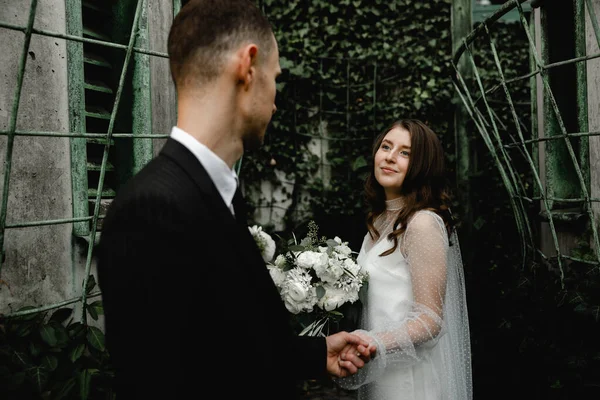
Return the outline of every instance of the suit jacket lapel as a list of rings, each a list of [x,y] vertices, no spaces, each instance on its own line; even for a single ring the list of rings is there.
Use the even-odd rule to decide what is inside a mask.
[[[231,224],[232,231],[238,231],[241,236],[242,243],[247,250],[257,256],[262,262],[262,258],[254,241],[248,230],[247,213],[245,202],[239,187],[237,189],[233,199],[234,211],[236,215],[235,218],[225,203],[209,175],[197,158],[185,146],[173,139],[169,138],[162,149],[160,154],[172,159],[182,167],[182,168],[195,183],[198,188],[212,204],[214,210],[220,217],[222,223],[227,225]],[[234,229],[236,221],[238,230]],[[261,267],[265,263],[261,262]]]
[[[246,208],[245,201],[241,192],[241,189],[238,187],[233,198],[232,204],[233,204],[236,219],[238,223],[243,224],[247,226],[247,212]]]
[[[281,299],[278,291],[266,267],[260,251],[248,229],[247,212],[244,199],[238,186],[233,199],[234,211],[237,217],[233,216],[230,210],[226,205],[212,180],[198,159],[184,146],[173,139],[169,138],[162,149],[160,154],[172,159],[181,166],[195,184],[211,203],[215,212],[219,218],[223,228],[238,236],[239,240],[237,249],[244,264],[240,271],[248,275],[248,282],[254,284],[261,296],[268,298],[268,304],[275,308],[270,311],[284,320],[288,314]]]

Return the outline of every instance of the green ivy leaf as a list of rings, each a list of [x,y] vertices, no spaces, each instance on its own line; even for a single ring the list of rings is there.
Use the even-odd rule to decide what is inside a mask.
[[[70,325],[69,324],[68,331],[69,337],[73,339],[78,339],[83,338],[86,332],[85,326],[81,323],[77,322]]]
[[[359,170],[359,169],[367,166],[368,165],[366,160],[364,156],[363,157],[362,155],[355,159],[355,160],[352,165],[352,170],[355,171]]]
[[[69,355],[69,359],[74,363],[81,357],[84,352],[85,348],[85,344],[78,344],[78,345],[74,347],[71,351]]]
[[[92,319],[97,321],[99,315],[103,314],[103,310],[102,301],[97,301],[87,305],[87,311],[90,316]]]
[[[25,352],[14,350],[12,353],[11,360],[13,363],[22,367],[26,367],[30,365],[31,365],[31,361],[27,354]]]
[[[55,355],[48,354],[44,356],[43,355],[41,363],[41,367],[44,368],[49,371],[54,371],[58,366],[58,359]]]
[[[37,357],[42,352],[42,348],[40,343],[36,341],[33,341],[29,342],[29,350],[30,354],[34,357]]]
[[[47,324],[40,328],[39,332],[42,339],[45,342],[51,347],[52,347],[56,346],[57,342],[57,338],[56,337],[54,328],[51,325]]]
[[[59,323],[54,321],[53,321],[49,324],[53,327],[56,340],[56,346],[62,348],[66,347],[68,345],[69,339],[69,334],[66,327]]]
[[[50,321],[55,321],[61,323],[65,321],[72,315],[73,311],[73,309],[69,308],[58,308],[52,315],[49,320]]]
[[[87,294],[90,294],[95,287],[96,287],[96,283],[94,275],[90,274],[88,277],[88,279],[87,284],[85,289]]]
[[[105,351],[105,340],[104,333],[99,329],[93,326],[88,326],[87,341],[91,346],[100,351]]]
[[[87,369],[83,369],[80,373],[78,377],[79,385],[79,398],[82,400],[87,400],[89,396],[90,392],[91,379],[92,375],[91,370]]]
[[[32,383],[37,391],[41,393],[44,389],[49,377],[48,373],[46,369],[41,367],[32,367],[26,371],[27,376],[28,380]]]
[[[53,399],[55,400],[59,400],[67,397],[71,392],[75,386],[76,382],[75,378],[70,378],[59,387],[58,390],[53,391]]]

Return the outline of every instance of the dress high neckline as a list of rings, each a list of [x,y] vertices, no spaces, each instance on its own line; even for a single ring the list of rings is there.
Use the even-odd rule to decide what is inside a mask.
[[[386,210],[393,211],[399,210],[403,207],[404,203],[404,198],[402,197],[397,197],[397,198],[390,200],[386,200],[385,202],[386,206]]]

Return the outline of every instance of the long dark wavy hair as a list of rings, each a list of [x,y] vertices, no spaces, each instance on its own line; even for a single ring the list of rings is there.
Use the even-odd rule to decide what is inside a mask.
[[[379,255],[384,256],[392,253],[397,249],[399,237],[406,231],[407,221],[419,210],[429,210],[435,212],[443,219],[449,238],[455,225],[450,211],[451,195],[446,174],[443,148],[437,135],[422,121],[414,119],[401,119],[391,124],[375,138],[373,145],[370,166],[370,173],[365,182],[365,199],[369,208],[366,218],[367,228],[372,239],[376,240],[380,235],[374,225],[374,220],[386,210],[386,198],[384,188],[377,182],[374,172],[374,161],[375,155],[387,133],[398,126],[409,132],[411,141],[411,147],[407,172],[401,188],[401,195],[404,199],[403,207],[399,211],[393,226],[393,230],[387,237],[394,242],[394,246]]]

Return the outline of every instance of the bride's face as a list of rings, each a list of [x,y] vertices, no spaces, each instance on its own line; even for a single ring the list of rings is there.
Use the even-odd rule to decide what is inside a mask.
[[[405,129],[401,127],[395,127],[388,132],[385,136],[376,152],[374,159],[374,174],[377,181],[384,189],[386,196],[386,200],[390,200],[400,196],[402,185],[406,176],[410,160],[411,144],[411,140],[410,133]]]

